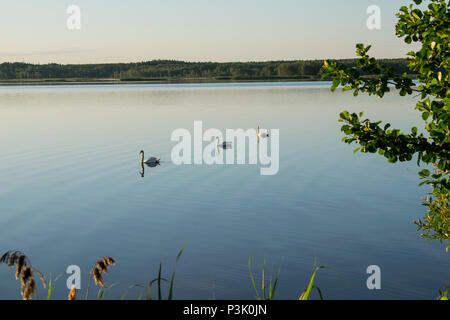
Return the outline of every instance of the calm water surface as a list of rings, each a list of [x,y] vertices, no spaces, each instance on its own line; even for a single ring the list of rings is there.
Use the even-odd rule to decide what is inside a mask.
[[[265,258],[269,266],[281,267],[277,298],[295,299],[305,287],[315,260],[333,269],[320,272],[317,284],[322,290],[326,299],[435,299],[438,289],[449,284],[449,257],[440,243],[428,244],[418,236],[413,220],[425,215],[420,198],[430,190],[418,186],[417,166],[413,163],[391,165],[381,156],[351,153],[355,147],[342,143],[338,115],[341,110],[364,111],[369,118],[390,121],[393,126],[404,129],[423,124],[413,108],[415,98],[401,98],[393,94],[381,100],[362,96],[355,98],[349,93],[330,93],[328,83],[265,83],[261,84],[229,84],[0,87],[0,251],[18,249],[28,254],[34,266],[53,277],[65,272],[68,265],[75,264],[81,266],[85,288],[90,267],[100,256],[111,255],[118,262],[104,279],[108,284],[119,283],[106,294],[110,298],[119,298],[129,285],[148,282],[156,276],[159,262],[163,261],[164,275],[170,277],[177,252],[187,242],[187,247],[177,267],[175,299],[250,299],[254,297],[248,271],[248,259],[253,256],[255,269],[260,269]],[[261,176],[256,165],[175,166],[170,159],[171,148],[176,144],[170,140],[172,130],[179,128],[193,129],[194,120],[202,120],[205,128],[280,128],[280,170],[276,176]],[[19,298],[19,285],[10,269],[0,266],[0,299]],[[375,264],[382,269],[382,291],[369,291],[366,286],[366,267]],[[142,148],[150,155],[160,156],[164,162],[159,167],[146,169],[144,178],[140,176],[139,152]],[[54,298],[66,299],[65,277],[57,281]],[[136,299],[140,292],[132,288],[126,297]]]

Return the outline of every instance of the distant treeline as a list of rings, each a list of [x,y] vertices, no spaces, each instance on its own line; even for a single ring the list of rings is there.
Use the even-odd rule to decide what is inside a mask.
[[[313,79],[319,79],[323,60],[296,61],[243,62],[218,63],[214,62],[188,62],[169,60],[156,60],[147,62],[131,63],[91,64],[70,64],[66,65],[56,64],[0,63],[0,80],[35,80],[58,79],[86,79],[149,80],[192,79],[215,79],[219,80],[248,79]],[[405,59],[380,59],[381,63],[394,68],[400,73],[410,73]],[[342,63],[351,66],[355,65],[355,59],[336,60]]]

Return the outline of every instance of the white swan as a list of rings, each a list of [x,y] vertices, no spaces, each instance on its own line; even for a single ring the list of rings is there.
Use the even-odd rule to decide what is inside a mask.
[[[144,163],[149,165],[154,164],[159,164],[160,160],[160,158],[152,157],[149,158],[144,160],[144,151],[142,150],[140,151],[141,159],[141,163]]]
[[[219,137],[216,137],[217,141],[217,145],[219,148],[219,146],[225,149],[233,147],[232,146],[232,142],[225,142],[227,141],[222,142],[222,144],[219,143]]]
[[[269,137],[269,132],[268,129],[266,134],[266,132],[262,132],[261,134],[260,129],[260,127],[258,126],[257,134],[258,138],[265,138]]]

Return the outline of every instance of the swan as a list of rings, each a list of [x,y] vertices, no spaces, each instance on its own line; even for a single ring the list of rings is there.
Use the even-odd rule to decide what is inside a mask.
[[[141,164],[144,163],[148,165],[150,165],[159,164],[160,160],[160,158],[152,157],[149,158],[144,160],[144,151],[142,150],[140,151],[141,159]]]
[[[225,142],[227,141],[222,142],[222,144],[219,143],[219,137],[216,137],[217,141],[217,145],[219,148],[219,146],[225,149],[230,148],[231,148],[232,144],[232,142]]]
[[[269,137],[269,132],[265,133],[267,132],[262,132],[261,134],[260,129],[260,128],[258,125],[258,129],[257,132],[258,138],[265,138]]]

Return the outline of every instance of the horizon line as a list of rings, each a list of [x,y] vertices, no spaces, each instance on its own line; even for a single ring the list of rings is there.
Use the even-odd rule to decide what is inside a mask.
[[[359,57],[355,57],[351,58],[337,58],[297,59],[285,60],[287,59],[273,60],[259,60],[237,61],[226,61],[222,62],[209,60],[210,61],[191,61],[187,60],[167,59],[157,59],[136,61],[122,62],[101,62],[73,63],[69,63],[47,62],[43,63],[37,62],[37,63],[21,61],[8,61],[0,62],[0,64],[17,64],[40,65],[97,65],[120,64],[135,64],[160,61],[165,62],[171,62],[194,63],[214,63],[219,64],[242,63],[259,63],[282,62],[317,61],[334,60],[338,61],[347,60],[356,60],[361,58]],[[408,57],[398,57],[396,58],[375,58],[378,60],[398,60],[396,59],[406,60]]]

